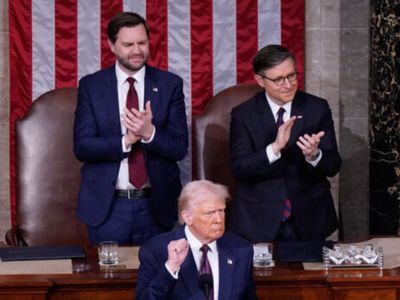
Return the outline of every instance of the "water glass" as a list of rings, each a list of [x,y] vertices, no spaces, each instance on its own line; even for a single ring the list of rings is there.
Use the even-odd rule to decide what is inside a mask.
[[[273,245],[270,243],[258,243],[253,246],[254,251],[253,262],[253,266],[256,267],[271,267],[273,264],[273,259],[272,261],[273,255]]]
[[[114,241],[104,241],[99,243],[98,251],[99,257],[99,264],[103,266],[113,266],[118,264],[118,243]]]

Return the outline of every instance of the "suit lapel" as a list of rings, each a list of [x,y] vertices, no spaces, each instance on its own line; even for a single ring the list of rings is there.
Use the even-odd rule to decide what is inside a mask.
[[[262,91],[257,94],[256,103],[256,108],[259,115],[259,123],[263,131],[266,135],[268,141],[274,141],[276,137],[277,133],[275,118],[269,105],[265,95],[265,91]],[[302,116],[302,118],[297,119],[292,127],[291,136],[288,143],[289,146],[295,144],[304,126],[306,119],[305,105],[304,100],[298,92],[297,92],[293,101],[291,111],[291,116]]]
[[[224,244],[223,239],[219,239],[217,242],[219,261],[219,295],[218,299],[226,298],[229,299],[231,293],[233,278],[233,273],[235,266],[237,262],[235,256],[234,258],[228,249]],[[224,297],[221,296],[223,292]]]
[[[270,142],[275,140],[277,134],[275,118],[274,117],[271,109],[266,98],[265,91],[260,91],[256,96],[256,109],[258,113],[258,122],[263,136],[265,136],[267,141]]]
[[[291,116],[301,116],[301,118],[297,119],[294,124],[292,128],[290,139],[288,143],[288,145],[292,145],[292,144],[296,143],[305,123],[306,119],[305,106],[303,98],[298,94],[300,93],[296,93],[295,97],[292,103]]]
[[[199,286],[197,280],[194,280],[199,276],[195,261],[192,252],[190,248],[189,247],[189,252],[186,258],[182,264],[179,273],[179,277],[188,290],[190,295],[192,295],[196,294],[199,290]],[[176,232],[176,240],[183,238],[187,239],[186,238],[184,231],[184,226],[181,226]]]
[[[190,295],[194,295],[195,294],[199,291],[199,287],[198,283],[196,279],[197,278],[199,277],[198,270],[197,270],[192,251],[189,250],[189,252],[184,262],[181,266],[180,273],[179,277],[182,278],[183,283],[186,287],[188,290]]]
[[[106,110],[109,124],[113,133],[121,133],[121,128],[119,107],[118,94],[118,85],[116,76],[115,71],[115,64],[109,68],[105,70],[104,77],[104,84],[102,84],[98,87],[101,89],[102,101],[104,101],[104,106]]]
[[[156,115],[159,108],[159,96],[160,94],[159,79],[154,68],[151,67],[146,65],[145,81],[145,85],[144,102],[151,101],[151,107],[153,115],[154,116]]]

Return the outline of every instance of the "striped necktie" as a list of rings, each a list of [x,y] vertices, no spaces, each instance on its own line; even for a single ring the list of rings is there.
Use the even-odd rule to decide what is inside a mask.
[[[291,201],[287,198],[285,199],[284,200],[284,208],[282,216],[282,222],[286,221],[291,215],[292,213],[292,208]],[[277,113],[278,118],[276,124],[278,129],[284,122],[283,119],[283,114],[285,113],[285,109],[282,107],[280,107]]]

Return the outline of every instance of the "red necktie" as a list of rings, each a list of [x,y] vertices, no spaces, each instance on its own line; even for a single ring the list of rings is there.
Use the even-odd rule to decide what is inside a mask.
[[[144,160],[144,156],[143,149],[139,146],[140,142],[138,142],[134,144],[133,143],[131,151],[128,156],[129,174],[129,179],[130,183],[134,185],[135,187],[139,189],[146,183],[147,179],[147,174]],[[129,110],[133,108],[139,109],[138,98],[134,85],[135,79],[131,77],[127,77],[127,81],[129,84],[129,89],[127,95],[126,106]]]
[[[291,215],[292,211],[292,207],[291,202],[287,197],[284,201],[284,208],[282,218],[282,222],[283,222],[288,219]],[[278,118],[276,124],[278,129],[284,122],[283,119],[283,114],[285,113],[285,109],[282,107],[280,107],[277,113]]]
[[[211,268],[207,255],[208,251],[210,251],[209,245],[205,244],[200,249],[203,253],[200,264],[200,269],[199,273],[202,274],[210,274],[212,278],[212,272]],[[211,289],[209,296],[209,300],[212,300],[213,298],[213,289]]]

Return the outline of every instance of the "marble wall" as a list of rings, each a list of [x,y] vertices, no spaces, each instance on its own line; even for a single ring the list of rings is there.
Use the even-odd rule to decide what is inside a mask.
[[[369,10],[370,4],[368,0],[343,0],[339,1],[321,0],[306,0],[306,90],[322,97],[328,99],[334,117],[336,133],[343,162],[339,175],[331,180],[333,193],[335,197],[340,220],[340,239],[350,240],[368,235],[369,209],[368,193],[369,189],[368,174],[369,174],[368,107],[369,39]]]
[[[400,47],[400,1],[386,0],[376,0],[371,2],[371,40],[370,113],[371,159],[370,164],[371,168],[370,179],[370,201],[371,205],[370,220],[370,229],[372,234],[399,234],[400,176]]]
[[[370,0],[355,0],[349,1],[341,0],[340,19],[341,26],[340,35],[340,110],[340,136],[339,141],[343,164],[340,174],[339,185],[340,189],[341,237],[348,240],[352,240],[367,236],[369,232],[369,137],[368,129],[369,119],[368,105],[369,101],[369,38]]]
[[[365,236],[368,232],[369,200],[368,173],[369,175],[368,104],[369,40],[369,0],[305,0],[306,8],[306,52],[305,62],[306,78],[306,91],[327,98],[332,109],[340,149],[343,159],[343,165],[339,176],[332,179],[332,190],[336,200],[337,208],[341,218],[341,237],[349,239]],[[9,80],[8,57],[8,1],[0,1],[0,156],[0,241],[3,240],[5,230],[10,226],[9,203],[9,144],[8,133],[9,111]]]

